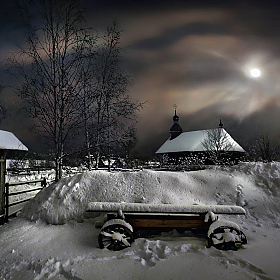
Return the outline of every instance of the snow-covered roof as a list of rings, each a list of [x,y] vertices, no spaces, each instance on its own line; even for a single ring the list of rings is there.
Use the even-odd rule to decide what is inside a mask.
[[[13,133],[6,131],[0,130],[0,149],[11,150],[23,150],[28,151],[28,149]]]
[[[209,132],[216,130],[217,129],[211,129],[209,130],[203,130],[186,132],[182,133],[177,137],[171,140],[169,139],[155,152],[158,154],[164,153],[183,152],[197,152],[206,151],[206,150],[202,143],[207,139]],[[228,145],[227,151],[245,152],[245,150],[227,133],[225,129],[219,128],[224,136]]]

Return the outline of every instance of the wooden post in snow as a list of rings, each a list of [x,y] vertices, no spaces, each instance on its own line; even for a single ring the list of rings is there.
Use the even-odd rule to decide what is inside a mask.
[[[5,215],[5,182],[6,164],[6,150],[0,149],[0,225],[4,223]]]

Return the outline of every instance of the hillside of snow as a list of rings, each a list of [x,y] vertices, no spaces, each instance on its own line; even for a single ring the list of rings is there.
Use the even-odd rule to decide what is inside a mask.
[[[24,208],[20,217],[14,219],[9,223],[0,227],[0,279],[90,279],[228,279],[280,279],[279,257],[280,253],[280,163],[274,162],[269,164],[257,163],[244,163],[231,167],[213,167],[205,170],[186,172],[171,172],[146,170],[134,172],[118,172],[96,171],[87,172],[62,179],[39,192]],[[96,229],[94,225],[97,218],[86,218],[85,213],[88,203],[94,201],[153,203],[198,204],[227,204],[243,206],[247,212],[246,216],[229,216],[231,220],[238,223],[248,238],[248,244],[237,251],[220,251],[212,247],[206,249],[206,241],[203,237],[194,235],[187,231],[183,233],[171,232],[148,238],[137,238],[130,248],[117,252],[99,249],[97,240],[100,229]]]
[[[258,216],[262,216],[273,226],[280,227],[280,206],[279,202],[280,194],[279,180],[280,172],[280,165],[277,161],[269,164],[255,163],[245,163],[231,167],[217,168],[188,172],[167,172],[146,170],[134,172],[120,172],[92,171],[65,178],[43,190],[23,209],[22,216],[32,221],[41,220],[51,224],[63,224],[70,220],[82,221],[81,220],[89,202],[97,201],[120,202],[131,202],[160,204],[230,204],[242,206],[246,209],[249,217],[257,222]]]

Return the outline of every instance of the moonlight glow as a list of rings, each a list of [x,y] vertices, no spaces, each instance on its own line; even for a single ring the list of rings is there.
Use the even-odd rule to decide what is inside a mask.
[[[261,71],[259,69],[255,68],[250,70],[250,75],[255,78],[256,78],[260,77],[261,73]]]

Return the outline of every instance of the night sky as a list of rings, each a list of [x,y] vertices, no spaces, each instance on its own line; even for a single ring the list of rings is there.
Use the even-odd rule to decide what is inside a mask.
[[[168,138],[174,112],[173,104],[177,104],[177,111],[183,131],[197,130],[217,127],[221,118],[227,130],[241,145],[245,146],[260,134],[267,134],[275,143],[280,143],[280,8],[276,1],[153,1],[126,1],[84,0],[80,2],[85,9],[85,16],[89,25],[101,34],[115,18],[123,31],[121,41],[126,50],[123,63],[126,71],[135,79],[129,90],[134,99],[146,103],[140,114],[137,126],[138,148],[143,154],[152,155]],[[1,84],[9,82],[9,77],[4,74],[7,52],[16,50],[15,39],[20,43],[22,36],[17,16],[9,1],[1,0],[0,33]],[[7,119],[0,124],[0,128],[14,132],[30,150],[41,150],[35,142],[36,136],[28,130],[29,123],[23,111],[18,111],[21,102],[8,87],[2,91],[0,101],[9,108],[12,104],[14,109],[9,111]]]

